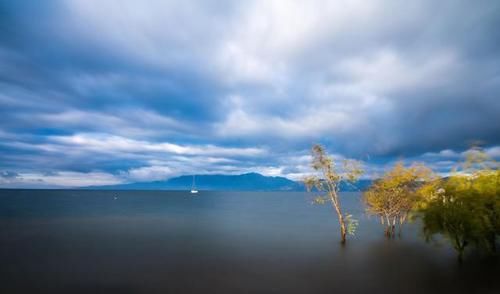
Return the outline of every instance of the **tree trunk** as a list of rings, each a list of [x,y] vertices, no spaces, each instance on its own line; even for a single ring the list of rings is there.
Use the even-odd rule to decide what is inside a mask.
[[[395,233],[396,219],[395,215],[393,218],[391,230],[391,237],[393,237],[394,239]]]
[[[341,233],[341,244],[343,244],[343,246],[346,242],[346,226],[345,221],[342,215],[343,214],[339,214],[339,221]]]
[[[391,226],[389,217],[386,213],[385,217],[386,219],[386,225],[385,234],[387,238],[389,238],[391,234],[390,229]]]
[[[459,249],[458,252],[458,257],[457,255],[458,263],[461,264],[463,263],[463,255],[464,251],[463,249]]]
[[[331,192],[330,195],[331,200],[338,217],[340,227],[341,235],[341,243],[343,246],[346,242],[346,235],[347,231],[345,221],[340,207],[339,200],[335,192]]]
[[[461,264],[463,262],[463,258],[464,252],[468,242],[466,240],[462,240],[457,236],[455,236],[455,246],[454,246],[458,253],[458,262]]]
[[[400,221],[398,227],[398,237],[401,237],[403,225],[404,221]]]
[[[405,213],[401,216],[400,215],[399,224],[399,230],[398,234],[400,237],[402,233],[402,229],[408,215],[409,214]]]
[[[345,244],[346,242],[346,235],[347,231],[345,222],[342,212],[338,203],[339,202],[334,202],[334,205],[336,212],[337,213],[340,227],[341,237],[341,244]]]

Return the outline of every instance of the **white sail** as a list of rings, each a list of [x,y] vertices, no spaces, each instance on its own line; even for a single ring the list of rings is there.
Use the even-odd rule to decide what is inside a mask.
[[[193,175],[193,180],[191,190],[190,192],[193,194],[199,193],[198,192],[197,188],[196,190],[195,179],[195,175]]]

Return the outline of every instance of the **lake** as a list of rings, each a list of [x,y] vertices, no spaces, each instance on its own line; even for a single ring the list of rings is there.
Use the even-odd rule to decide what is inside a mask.
[[[425,243],[417,223],[407,226],[400,238],[387,240],[377,218],[366,216],[359,193],[343,193],[342,198],[344,210],[359,220],[359,228],[344,247],[340,246],[337,219],[330,206],[311,205],[313,194],[289,192],[228,192],[202,191],[194,197],[189,192],[155,191],[13,190],[0,190],[0,293],[366,293],[500,293],[500,267],[498,261],[469,256],[460,266],[453,251],[446,243],[439,245]]]

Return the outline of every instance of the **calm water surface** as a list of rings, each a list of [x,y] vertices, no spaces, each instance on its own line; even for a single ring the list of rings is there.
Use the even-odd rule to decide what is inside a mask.
[[[358,230],[345,247],[340,246],[336,218],[330,206],[310,205],[312,195],[304,193],[278,192],[202,192],[194,197],[187,192],[153,191],[80,191],[58,190],[0,190],[0,293],[361,293],[372,292],[379,293],[500,293],[500,268],[498,262],[470,256],[461,266],[457,262],[454,252],[445,244],[438,246],[426,244],[421,236],[418,224],[407,227],[400,239],[386,240],[378,220],[365,216],[359,193],[344,193],[342,197],[344,209],[360,221]]]

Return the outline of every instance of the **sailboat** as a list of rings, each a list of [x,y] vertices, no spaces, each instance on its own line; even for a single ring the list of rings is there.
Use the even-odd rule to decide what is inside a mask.
[[[195,175],[193,175],[193,180],[191,189],[190,193],[193,194],[199,193],[198,192],[198,191],[195,186]]]

